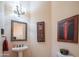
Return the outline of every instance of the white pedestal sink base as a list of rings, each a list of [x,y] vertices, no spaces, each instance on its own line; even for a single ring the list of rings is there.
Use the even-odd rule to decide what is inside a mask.
[[[23,57],[23,52],[21,51],[19,52],[18,53],[18,57]]]
[[[29,47],[25,46],[22,46],[24,47],[16,47],[12,48],[12,51],[17,52],[19,57],[23,57],[23,51],[27,49]]]

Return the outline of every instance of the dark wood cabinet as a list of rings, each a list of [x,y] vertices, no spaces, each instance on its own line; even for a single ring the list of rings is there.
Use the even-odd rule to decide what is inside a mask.
[[[40,42],[45,42],[45,22],[37,22],[37,41]]]

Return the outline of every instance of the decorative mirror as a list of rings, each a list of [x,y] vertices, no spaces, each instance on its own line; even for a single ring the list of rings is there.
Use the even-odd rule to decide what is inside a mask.
[[[23,41],[27,40],[27,24],[23,22],[15,21],[12,20],[11,23],[11,41]]]

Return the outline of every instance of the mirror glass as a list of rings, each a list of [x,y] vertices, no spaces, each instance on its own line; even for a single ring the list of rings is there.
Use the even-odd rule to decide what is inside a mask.
[[[27,40],[27,24],[23,22],[15,21],[12,20],[11,23],[11,40],[14,41],[22,41]]]

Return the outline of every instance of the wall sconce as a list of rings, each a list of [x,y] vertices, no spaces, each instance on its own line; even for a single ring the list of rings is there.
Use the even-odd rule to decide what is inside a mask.
[[[22,5],[20,4],[18,5],[16,5],[16,10],[15,8],[14,13],[18,15],[20,18],[20,15],[24,15],[25,13],[22,8]]]
[[[5,29],[1,28],[1,35],[4,35],[4,30]]]

